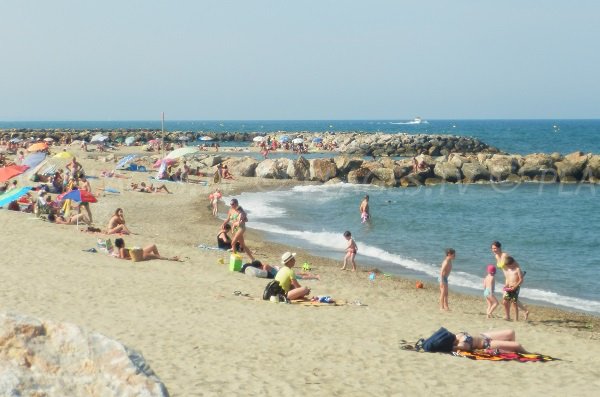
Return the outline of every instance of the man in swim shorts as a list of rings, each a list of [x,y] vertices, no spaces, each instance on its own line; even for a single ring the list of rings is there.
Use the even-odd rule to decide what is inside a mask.
[[[452,247],[445,250],[446,256],[441,266],[440,271],[439,281],[440,285],[440,296],[439,300],[440,306],[440,310],[447,311],[449,310],[448,299],[448,278],[450,273],[452,269],[452,262],[455,258],[455,251]]]

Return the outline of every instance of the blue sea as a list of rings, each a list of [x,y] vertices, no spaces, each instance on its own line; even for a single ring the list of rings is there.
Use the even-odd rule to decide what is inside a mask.
[[[495,262],[490,250],[491,241],[502,241],[504,250],[514,257],[527,272],[521,294],[526,300],[547,305],[554,305],[570,310],[600,314],[600,255],[599,212],[600,185],[505,184],[479,185],[444,185],[414,188],[390,188],[345,184],[296,187],[292,189],[247,193],[238,196],[241,204],[249,213],[249,226],[264,231],[268,239],[307,249],[314,254],[342,259],[345,243],[342,232],[351,231],[359,247],[357,262],[360,266],[376,267],[387,273],[434,281],[446,247],[456,248],[457,253],[449,288],[480,295],[486,265]],[[225,131],[252,132],[300,131],[335,132],[347,131],[399,133],[437,133],[478,137],[484,142],[510,153],[558,152],[564,154],[576,151],[600,153],[600,120],[433,120],[420,124],[408,124],[410,120],[334,121],[177,121],[165,123],[165,129],[172,131],[217,132]],[[105,128],[160,128],[160,121],[102,122],[0,122],[0,128]],[[357,208],[364,194],[369,194],[372,219],[363,225]],[[500,271],[496,280],[500,287],[504,280]]]

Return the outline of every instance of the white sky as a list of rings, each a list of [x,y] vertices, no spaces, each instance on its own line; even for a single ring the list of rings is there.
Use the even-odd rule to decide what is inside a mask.
[[[0,2],[0,121],[35,120],[134,120],[157,119],[163,110],[171,119],[226,120],[272,119],[407,119],[419,114],[425,118],[600,118],[600,1],[507,0],[428,0],[402,1],[307,0],[303,1],[269,0],[209,1],[195,0],[96,0],[24,0]]]

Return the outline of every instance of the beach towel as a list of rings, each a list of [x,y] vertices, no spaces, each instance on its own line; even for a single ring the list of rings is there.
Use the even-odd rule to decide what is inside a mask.
[[[211,250],[225,251],[225,250],[215,246],[209,246],[202,244],[200,244],[196,247],[200,249]]]
[[[314,301],[308,300],[293,300],[289,303],[302,306],[321,307],[325,307],[323,306],[330,307],[342,306],[346,305],[346,301],[341,301],[339,300],[326,302],[322,302],[319,300]]]
[[[547,355],[535,353],[522,353],[502,352],[498,352],[491,349],[485,350],[476,350],[472,352],[464,351],[458,351],[451,353],[455,356],[468,358],[474,360],[497,361],[507,361],[530,362],[543,362],[561,360]]]

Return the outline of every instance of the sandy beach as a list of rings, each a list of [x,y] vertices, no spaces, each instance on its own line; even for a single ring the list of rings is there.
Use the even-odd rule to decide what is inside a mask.
[[[162,255],[183,257],[183,262],[160,261],[135,262],[119,260],[100,252],[92,253],[85,250],[96,247],[98,238],[113,237],[79,231],[77,226],[57,225],[39,220],[32,214],[0,210],[0,223],[3,228],[1,271],[4,279],[0,294],[1,310],[72,323],[111,337],[141,352],[173,396],[269,395],[368,396],[472,395],[488,391],[492,394],[561,396],[565,394],[593,395],[600,385],[600,319],[593,316],[534,306],[528,322],[507,322],[500,318],[486,319],[484,298],[457,294],[450,285],[450,312],[438,311],[438,286],[429,284],[417,291],[414,281],[380,276],[370,282],[368,268],[355,273],[339,270],[341,261],[315,257],[294,247],[286,247],[266,241],[260,234],[250,230],[246,238],[257,259],[277,266],[283,251],[296,252],[299,264],[307,260],[322,280],[299,280],[317,295],[328,295],[347,304],[338,306],[313,306],[277,304],[260,299],[267,280],[228,271],[229,253],[198,248],[199,243],[213,247],[221,221],[212,216],[207,197],[215,188],[211,177],[209,185],[168,183],[173,194],[160,193],[146,194],[127,190],[130,182],[148,181],[149,173],[122,171],[127,178],[91,178],[92,189],[111,187],[120,194],[100,193],[99,202],[91,205],[95,225],[103,229],[116,208],[123,208],[128,226],[136,234],[124,237],[128,246],[156,243]],[[475,361],[449,355],[417,353],[400,349],[400,340],[414,341],[428,336],[442,325],[454,332],[464,330],[472,332],[514,328],[519,341],[530,351],[557,357],[560,361],[534,363]],[[245,177],[219,184],[226,195],[256,189],[274,189],[290,182]],[[115,165],[94,159],[102,153],[84,153],[70,147],[91,177]],[[126,148],[112,153],[119,157],[139,148]],[[228,210],[222,202],[220,212]]]

